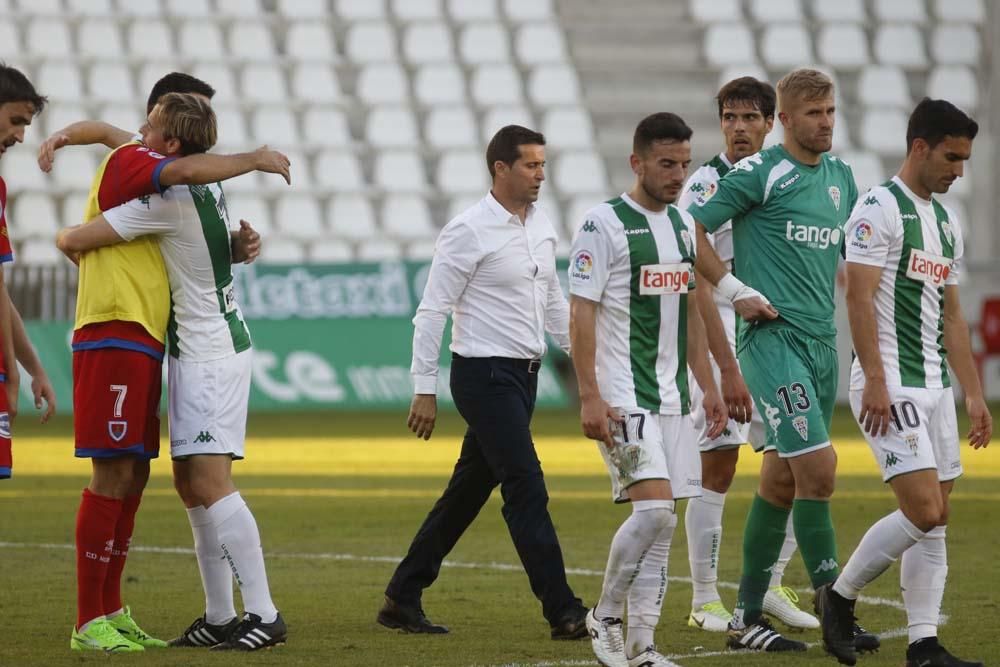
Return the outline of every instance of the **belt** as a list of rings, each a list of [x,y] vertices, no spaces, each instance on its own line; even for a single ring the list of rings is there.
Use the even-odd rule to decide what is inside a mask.
[[[500,357],[488,357],[489,360],[515,369],[525,371],[530,374],[537,373],[541,366],[542,359],[523,359]],[[456,353],[452,353],[452,358],[461,360],[466,359],[472,359],[463,356]]]

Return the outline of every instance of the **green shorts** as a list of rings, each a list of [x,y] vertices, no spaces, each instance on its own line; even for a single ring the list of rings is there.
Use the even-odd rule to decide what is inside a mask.
[[[780,322],[754,326],[747,334],[738,355],[745,381],[765,422],[766,437],[764,450],[776,449],[780,457],[795,457],[830,445],[829,432],[836,397],[839,364],[836,350],[784,323]]]

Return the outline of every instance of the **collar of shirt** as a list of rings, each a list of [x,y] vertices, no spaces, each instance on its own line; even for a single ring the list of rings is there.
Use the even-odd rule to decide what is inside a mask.
[[[488,209],[496,216],[498,220],[514,224],[521,225],[521,221],[517,214],[511,212],[504,207],[495,197],[491,190],[487,194],[484,201]],[[530,221],[534,218],[535,206],[532,202],[527,205],[524,226],[527,227]]]

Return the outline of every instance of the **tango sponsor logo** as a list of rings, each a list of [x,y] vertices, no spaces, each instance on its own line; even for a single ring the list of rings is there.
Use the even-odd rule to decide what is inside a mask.
[[[691,265],[686,263],[669,264],[642,265],[640,275],[639,288],[640,295],[686,294],[689,290],[692,274]]]
[[[943,285],[949,276],[951,265],[951,260],[913,248],[911,253],[906,272],[907,277],[937,286]]]

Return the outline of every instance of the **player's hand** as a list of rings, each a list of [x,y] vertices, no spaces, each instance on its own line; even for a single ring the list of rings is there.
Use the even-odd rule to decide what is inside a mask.
[[[4,384],[4,389],[7,393],[8,405],[8,411],[9,419],[12,424],[18,412],[19,386],[20,380],[18,372],[12,373],[7,372]]]
[[[734,310],[746,321],[751,322],[776,319],[780,313],[762,296],[758,295],[744,298],[733,301]]]
[[[581,406],[581,424],[584,435],[588,438],[601,441],[611,450],[616,446],[611,432],[610,421],[622,423],[626,420],[620,413],[598,396],[590,399],[583,400]]]
[[[725,402],[719,392],[713,387],[705,392],[702,406],[704,410],[706,418],[706,435],[708,439],[714,439],[720,436],[724,431],[728,423],[729,415]]]
[[[415,394],[412,400],[407,422],[407,426],[419,437],[429,441],[434,428],[436,417],[436,394]]]
[[[753,400],[746,385],[743,377],[738,368],[721,372],[721,388],[722,397],[727,409],[729,417],[739,423],[747,423],[751,421],[753,405]]]
[[[243,257],[243,264],[250,264],[259,256],[261,249],[261,238],[259,233],[253,229],[249,221],[240,219],[240,229],[237,235],[237,242],[239,246],[240,257]]]
[[[44,424],[55,414],[56,408],[56,397],[54,389],[47,375],[42,373],[32,377],[31,388],[34,399],[35,408],[39,410],[43,409],[43,400],[45,409],[40,418],[40,422]]]
[[[291,185],[290,172],[290,161],[285,155],[278,151],[270,150],[266,145],[259,148],[255,151],[257,170],[267,173],[273,173],[282,175],[287,184]]]
[[[973,398],[966,396],[966,407],[970,422],[969,440],[972,447],[977,449],[988,446],[992,433],[992,419],[987,405],[982,397],[977,397]]]
[[[884,379],[869,380],[866,381],[862,395],[859,422],[864,432],[874,437],[886,436],[890,423],[891,403],[887,387]]]
[[[54,133],[39,146],[38,161],[39,168],[44,172],[49,173],[53,166],[56,151],[68,145],[69,145],[69,136],[61,133]]]

